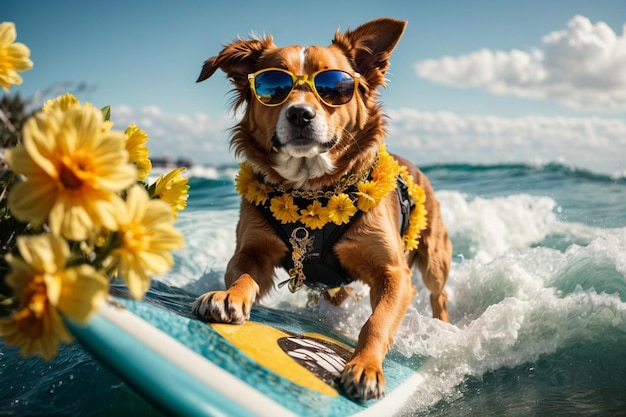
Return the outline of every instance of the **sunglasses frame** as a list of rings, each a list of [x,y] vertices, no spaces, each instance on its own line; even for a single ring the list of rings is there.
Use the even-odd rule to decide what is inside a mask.
[[[275,107],[281,105],[286,102],[296,88],[297,87],[303,84],[309,85],[312,91],[319,101],[325,105],[331,107],[339,107],[349,103],[355,95],[358,88],[360,77],[359,73],[350,74],[349,72],[337,69],[323,69],[309,75],[296,75],[289,71],[281,68],[270,67],[248,74],[248,80],[253,94],[260,103],[268,107]],[[314,81],[316,76],[327,71],[338,71],[348,75],[354,80],[354,86],[352,94],[348,100],[344,103],[338,104],[329,104],[321,96],[316,89]],[[275,103],[266,103],[262,101],[260,95],[257,94],[255,86],[255,80],[258,75],[271,71],[276,71],[284,73],[288,75],[292,78],[292,88],[282,101]]]

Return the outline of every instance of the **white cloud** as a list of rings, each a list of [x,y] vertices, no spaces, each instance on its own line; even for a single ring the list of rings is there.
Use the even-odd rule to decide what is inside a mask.
[[[135,124],[149,134],[148,146],[152,157],[163,157],[167,156],[172,158],[185,157],[191,158],[194,163],[225,164],[229,164],[235,161],[229,149],[229,128],[235,123],[226,113],[213,118],[205,113],[183,114],[172,114],[165,112],[157,106],[149,106],[137,110],[125,105],[112,106],[112,114],[111,119],[115,124],[116,129],[123,130],[130,124]]]
[[[575,16],[568,23],[566,29],[546,34],[542,40],[542,48],[533,48],[529,50],[494,51],[485,49],[454,57],[448,56],[416,62],[415,67],[419,76],[429,80],[451,86],[466,87],[483,87],[493,94],[551,100],[571,108],[587,110],[616,111],[626,111],[626,24],[620,37],[604,21],[593,24],[584,16]]]
[[[408,108],[398,109],[387,109],[389,134],[387,140],[390,151],[400,154],[420,165],[443,163],[462,163],[485,164],[551,162],[557,161],[598,172],[626,176],[626,162],[623,156],[626,152],[626,122],[618,119],[592,117],[586,118],[548,117],[532,116],[517,118],[504,118],[493,116],[462,116],[448,112],[424,112]],[[228,147],[229,129],[235,122],[231,114],[223,114],[214,118],[204,113],[186,114],[170,114],[155,106],[134,110],[126,105],[112,107],[112,118],[116,129],[124,130],[132,122],[147,132],[150,138],[148,143],[151,156],[189,157],[194,163],[212,165],[235,164],[236,160]]]
[[[389,149],[421,165],[456,162],[480,164],[558,162],[603,173],[622,176],[626,174],[626,162],[623,156],[626,152],[626,123],[619,119],[597,118],[575,118],[530,116],[518,118],[504,118],[492,116],[462,116],[447,112],[423,112],[405,107],[404,109],[388,109],[389,121]]]

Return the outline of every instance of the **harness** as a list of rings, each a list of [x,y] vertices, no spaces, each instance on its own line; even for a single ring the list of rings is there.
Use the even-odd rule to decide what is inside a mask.
[[[309,229],[302,223],[298,221],[291,223],[282,224],[271,213],[268,205],[258,205],[257,207],[280,237],[288,248],[292,248],[296,245],[303,243],[302,271],[305,277],[304,283],[307,287],[322,290],[339,287],[348,284],[354,280],[341,264],[334,250],[334,246],[351,226],[364,213],[360,211],[350,218],[350,222],[339,225],[329,222],[320,229]],[[403,236],[409,225],[410,213],[414,205],[409,196],[408,187],[402,176],[398,176],[397,180],[396,193],[399,203],[400,212],[398,226],[399,235]],[[293,271],[297,261],[290,251],[281,261],[282,267],[287,271]],[[296,205],[303,205],[306,201],[300,197],[295,200]],[[282,286],[289,281],[286,281],[278,285]],[[322,201],[323,205],[328,201]]]

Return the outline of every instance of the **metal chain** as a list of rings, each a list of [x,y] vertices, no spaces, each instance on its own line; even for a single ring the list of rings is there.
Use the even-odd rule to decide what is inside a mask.
[[[307,254],[312,248],[314,237],[309,237],[309,233],[307,229],[303,227],[299,227],[294,229],[289,240],[292,247],[292,253],[291,255],[294,267],[289,269],[288,273],[290,277],[288,280],[282,282],[277,286],[280,288],[288,283],[290,292],[294,293],[301,288],[304,284],[306,277],[303,271],[303,261]]]
[[[315,200],[321,198],[325,198],[329,199],[343,192],[351,186],[367,179],[372,171],[372,167],[376,167],[379,157],[377,154],[372,166],[363,169],[358,172],[342,177],[336,184],[332,190],[321,190],[317,191],[305,190],[293,190],[287,189],[284,185],[268,183],[268,185],[272,186],[276,192],[290,194],[294,197],[299,197],[310,200]]]

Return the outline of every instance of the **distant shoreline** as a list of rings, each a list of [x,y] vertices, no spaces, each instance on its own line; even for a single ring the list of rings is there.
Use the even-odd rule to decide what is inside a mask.
[[[160,168],[171,168],[182,167],[191,168],[193,165],[191,158],[180,157],[174,160],[168,156],[162,157],[151,157],[149,158],[151,162],[153,167]]]

